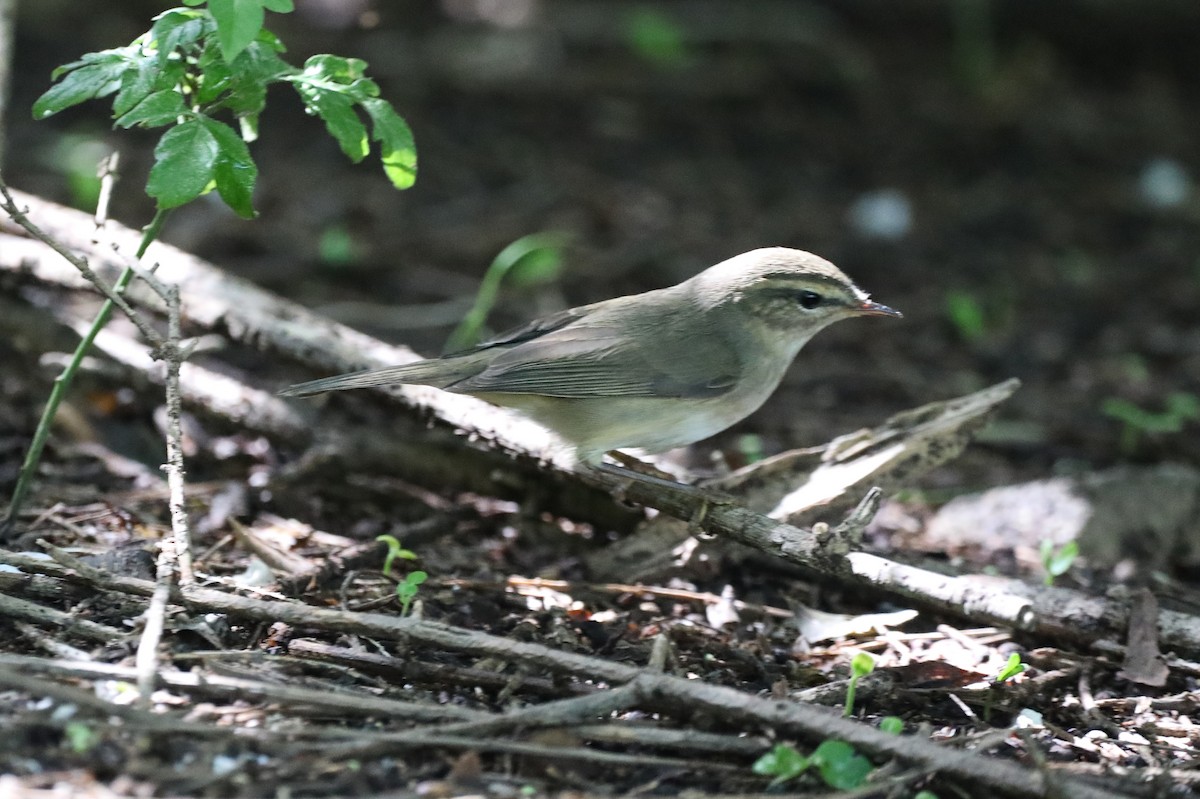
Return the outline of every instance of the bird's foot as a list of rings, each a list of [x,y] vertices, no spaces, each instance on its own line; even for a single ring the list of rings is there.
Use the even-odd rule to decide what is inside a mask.
[[[639,482],[648,483],[690,496],[702,502],[696,514],[701,520],[706,516],[710,505],[736,504],[738,500],[734,496],[710,489],[679,482],[666,473],[650,465],[622,453],[613,453],[615,458],[623,462],[621,466],[602,462],[594,466],[597,470],[621,480],[621,484],[614,492],[618,499],[623,500],[628,489],[633,483]]]

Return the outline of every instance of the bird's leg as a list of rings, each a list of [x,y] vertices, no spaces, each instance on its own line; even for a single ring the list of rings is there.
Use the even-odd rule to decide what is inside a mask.
[[[632,472],[644,477],[651,478],[650,482],[678,488],[687,485],[675,479],[673,475],[656,467],[652,464],[627,453],[617,450],[612,450],[606,454],[621,465],[615,468],[625,471]]]
[[[700,491],[692,486],[681,483],[677,481],[642,472],[623,466],[602,462],[591,467],[598,471],[618,479],[621,483],[614,489],[618,499],[623,501],[629,486],[637,482],[650,483],[677,492],[692,493]]]
[[[697,526],[707,514],[709,504],[732,504],[738,501],[734,497],[718,492],[679,482],[665,473],[627,454],[614,451],[607,454],[622,462],[622,466],[603,462],[593,465],[597,470],[621,479],[625,487],[617,490],[623,496],[629,484],[639,481],[654,484],[676,492],[681,492],[701,501],[693,520],[693,526]]]

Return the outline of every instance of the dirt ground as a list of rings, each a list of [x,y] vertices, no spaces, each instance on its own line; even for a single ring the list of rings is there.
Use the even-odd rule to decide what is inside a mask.
[[[496,252],[525,234],[553,230],[570,234],[560,280],[503,291],[490,323],[499,329],[551,310],[674,283],[727,256],[767,244],[804,248],[828,257],[905,319],[854,321],[826,331],[807,347],[767,407],[699,448],[739,465],[748,446],[767,452],[818,444],[906,409],[1016,377],[1024,384],[975,444],[885,506],[867,542],[894,555],[908,543],[939,568],[988,569],[1042,580],[1032,542],[972,548],[922,541],[923,523],[947,499],[984,488],[1123,467],[1200,467],[1200,417],[1157,432],[1113,414],[1115,400],[1159,414],[1177,397],[1200,397],[1200,9],[1190,3],[1004,2],[706,2],[297,2],[301,12],[273,23],[295,62],[322,50],[361,57],[414,131],[421,163],[416,187],[398,194],[370,161],[353,167],[291,96],[273,94],[254,153],[260,167],[256,221],[240,221],[216,202],[198,202],[172,218],[165,239],[236,274],[386,340],[438,353]],[[619,534],[541,512],[537,505],[462,494],[453,485],[413,487],[381,474],[327,475],[309,484],[274,482],[304,453],[197,416],[189,462],[202,568],[219,586],[250,585],[238,521],[310,565],[360,545],[369,555],[304,587],[263,580],[261,590],[323,607],[399,613],[372,538],[395,533],[432,577],[420,595],[424,619],[641,667],[664,630],[675,646],[673,673],[778,699],[848,676],[850,653],[871,650],[894,682],[867,692],[858,717],[898,716],[919,736],[985,748],[1034,770],[1056,763],[1074,777],[1136,775],[1120,787],[1131,795],[1182,795],[1195,761],[1196,666],[1175,667],[1166,686],[1148,689],[1117,678],[1121,658],[928,614],[899,631],[798,646],[791,611],[799,604],[847,614],[897,609],[897,603],[751,559],[715,559],[642,589],[595,585],[586,558]],[[207,796],[425,794],[763,792],[744,739],[765,751],[777,740],[772,727],[738,728],[709,712],[614,710],[605,720],[723,737],[714,753],[592,730],[480,731],[482,743],[406,744],[339,738],[322,752],[317,731],[397,732],[413,721],[285,697],[162,686],[158,707],[182,725],[156,736],[146,717],[124,715],[79,746],[28,685],[5,683],[0,713],[16,732],[0,750],[0,767],[29,788],[71,783],[81,791]],[[414,647],[335,627],[287,626],[213,611],[172,616],[163,656],[194,672],[490,712],[583,694],[614,681],[542,674],[504,659]],[[23,537],[102,551],[159,536],[168,521],[156,473],[162,455],[153,393],[123,391],[91,377],[53,438]],[[60,1],[22,4],[4,178],[11,185],[70,205],[80,194],[69,164],[107,146],[120,147],[124,166],[113,215],[135,228],[153,213],[141,190],[153,139],[110,129],[98,103],[34,124],[25,112],[59,63],[131,40],[160,5]],[[26,341],[1,341],[0,490],[9,493],[54,371]],[[43,655],[60,634],[98,663],[132,665],[130,641],[108,642],[11,622],[3,656]],[[45,604],[126,630],[142,608],[120,592],[88,596],[78,586]],[[978,796],[968,779],[932,769],[879,790]],[[1192,609],[1196,562],[1163,558],[1157,581]],[[636,44],[647,18],[678,25],[679,47],[655,50]],[[986,684],[1013,651],[1033,667],[1007,695]],[[1067,575],[1068,583],[1102,595],[1113,580],[1107,567]],[[1028,709],[1048,724],[992,741]],[[748,606],[725,620],[715,609],[724,590]],[[98,676],[53,674],[58,686],[101,685]],[[63,693],[82,718],[105,719],[93,704]],[[557,759],[562,748],[628,759]],[[788,789],[819,792],[826,786],[809,777]]]

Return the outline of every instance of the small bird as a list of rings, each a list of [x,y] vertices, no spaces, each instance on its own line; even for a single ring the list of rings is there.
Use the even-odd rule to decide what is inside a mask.
[[[776,247],[753,250],[725,260],[676,285],[561,311],[480,343],[471,349],[409,364],[335,376],[294,385],[279,392],[287,396],[303,396],[338,390],[394,384],[427,385],[516,409],[551,430],[573,446],[577,462],[599,468],[608,451],[635,447],[654,454],[690,444],[726,429],[758,409],[775,390],[795,356],[814,334],[835,321],[855,316],[902,316],[899,312],[874,301],[830,262],[802,250]]]

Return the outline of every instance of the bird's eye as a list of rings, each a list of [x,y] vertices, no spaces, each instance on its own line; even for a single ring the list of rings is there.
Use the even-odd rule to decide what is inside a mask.
[[[800,292],[797,296],[797,301],[801,307],[811,310],[816,308],[821,305],[823,299],[821,295],[815,292],[806,290]]]

